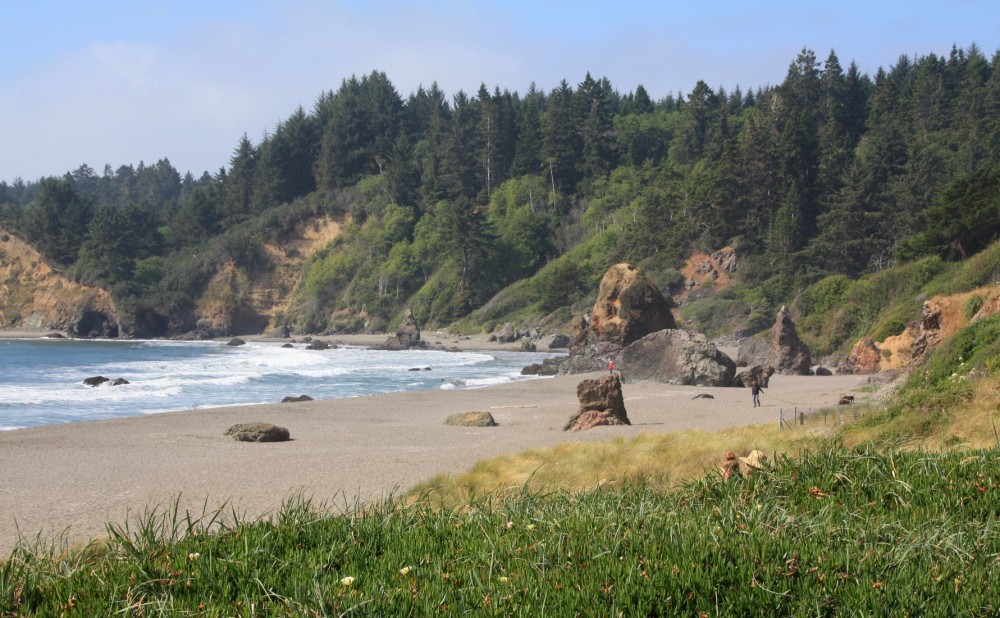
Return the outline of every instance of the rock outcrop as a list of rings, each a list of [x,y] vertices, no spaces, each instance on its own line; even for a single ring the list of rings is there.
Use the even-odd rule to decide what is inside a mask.
[[[591,312],[577,320],[574,326],[574,337],[569,346],[570,358],[559,368],[562,374],[581,373],[605,369],[609,361],[617,358],[625,347],[651,333],[666,329],[676,329],[677,326],[667,301],[654,283],[638,267],[623,263],[611,267],[601,280],[597,299]]]
[[[649,334],[627,346],[621,353],[619,368],[625,382],[633,382],[645,380],[680,385],[729,386],[735,374],[735,362],[715,347],[703,334],[674,329],[667,329]]]
[[[777,315],[776,321],[772,330],[772,345],[778,356],[775,368],[777,372],[786,375],[809,375],[811,364],[811,359],[809,349],[798,337],[794,322],[786,308],[782,306]]]
[[[233,425],[226,431],[224,435],[230,436],[235,440],[249,442],[277,442],[286,441],[290,439],[289,429],[264,422],[253,422],[251,423],[242,423]]]
[[[735,387],[749,387],[755,382],[760,386],[764,388],[768,387],[770,378],[775,372],[773,367],[767,363],[763,365],[755,365],[737,373],[730,384]]]
[[[759,335],[745,338],[740,342],[736,360],[737,366],[772,365],[778,373],[789,375],[810,375],[811,359],[809,349],[798,337],[794,322],[786,308],[782,306],[776,317],[769,339]]]
[[[426,343],[421,340],[420,331],[415,319],[410,310],[407,309],[402,321],[397,327],[393,336],[390,336],[382,347],[383,349],[396,351],[427,347]]]
[[[287,396],[282,399],[281,403],[295,403],[300,402],[313,401],[314,399],[308,395],[303,394],[298,396]]]
[[[535,363],[524,367],[521,371],[521,375],[553,376],[558,374],[560,366],[565,361],[567,357],[563,356],[561,357],[552,357],[543,359],[542,363]]]
[[[571,340],[569,336],[564,334],[558,334],[553,336],[551,341],[549,342],[548,347],[550,350],[557,349],[564,349],[569,347]]]
[[[767,338],[761,335],[753,335],[740,340],[737,353],[736,363],[738,367],[744,367],[760,365],[775,365],[777,362],[777,352],[772,346],[771,341]]]
[[[234,337],[228,341],[226,345],[232,347],[237,347],[246,345],[246,341],[238,337]]]
[[[577,388],[577,396],[580,403],[580,408],[566,423],[564,430],[580,431],[603,425],[630,425],[625,408],[620,379],[614,375],[607,375],[596,379],[586,379],[580,382]]]
[[[876,373],[880,370],[881,352],[873,340],[869,337],[863,337],[854,345],[847,358],[842,361],[838,366],[838,372],[842,374],[871,374]]]

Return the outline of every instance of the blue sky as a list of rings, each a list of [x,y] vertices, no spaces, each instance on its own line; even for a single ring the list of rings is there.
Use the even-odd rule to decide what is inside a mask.
[[[684,1],[504,1],[230,0],[120,1],[11,0],[5,4],[0,54],[0,180],[60,175],[85,163],[97,169],[168,158],[180,172],[214,172],[225,166],[244,132],[254,141],[301,105],[309,110],[321,91],[336,89],[345,76],[384,70],[403,96],[435,80],[446,93],[475,92],[481,83],[524,92],[532,82],[547,91],[564,79],[576,86],[587,74],[608,78],[617,90],[628,93],[641,83],[654,98],[689,92],[700,78],[712,86],[752,88],[781,82],[789,64],[803,47],[814,50],[822,61],[833,48],[846,68],[853,59],[866,74],[894,64],[901,55],[948,54],[953,45],[965,48],[975,42],[988,57],[1000,49],[1000,5],[994,0],[911,1],[767,2],[723,0],[707,3]]]

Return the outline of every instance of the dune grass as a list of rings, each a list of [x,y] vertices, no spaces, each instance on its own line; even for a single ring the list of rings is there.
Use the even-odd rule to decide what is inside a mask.
[[[792,459],[784,457],[747,478],[724,480],[714,473],[660,493],[643,484],[625,484],[580,493],[523,491],[492,500],[477,500],[458,510],[392,500],[330,518],[305,500],[291,501],[272,518],[238,522],[207,534],[174,513],[150,514],[129,531],[114,527],[108,543],[98,549],[58,556],[18,549],[0,568],[0,615],[141,616],[254,616],[553,615],[731,616],[760,615],[995,615],[1000,609],[1000,529],[995,520],[1000,508],[1000,450],[940,453],[832,449]]]

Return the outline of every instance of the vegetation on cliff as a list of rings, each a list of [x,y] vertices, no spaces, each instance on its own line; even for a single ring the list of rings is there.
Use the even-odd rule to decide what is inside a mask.
[[[86,164],[60,178],[0,185],[0,223],[27,240],[74,279],[110,289],[126,326],[139,322],[150,335],[193,331],[206,315],[198,302],[221,265],[229,264],[249,280],[270,267],[267,245],[281,245],[283,234],[320,216],[338,221],[345,232],[323,251],[303,258],[294,289],[277,290],[287,305],[251,316],[247,324],[286,325],[308,331],[384,326],[409,306],[421,324],[442,325],[461,319],[471,329],[514,317],[540,316],[581,299],[610,264],[629,260],[651,273],[664,290],[677,283],[683,257],[734,245],[741,259],[730,310],[768,316],[808,286],[832,276],[852,279],[931,254],[944,260],[967,259],[997,239],[1000,149],[1000,54],[989,58],[973,45],[946,56],[907,57],[869,77],[852,64],[845,70],[833,51],[822,62],[808,49],[794,59],[782,84],[744,91],[697,83],[689,93],[652,100],[643,87],[622,95],[606,78],[587,76],[574,87],[564,81],[548,93],[532,86],[525,94],[483,85],[473,97],[461,91],[449,98],[434,85],[402,97],[382,72],[344,79],[337,89],[321,93],[309,112],[300,107],[255,143],[244,135],[225,168],[200,178],[179,174],[167,160],[96,172]]]

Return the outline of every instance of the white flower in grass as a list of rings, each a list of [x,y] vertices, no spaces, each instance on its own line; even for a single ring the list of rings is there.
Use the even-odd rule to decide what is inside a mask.
[[[349,576],[348,576],[341,579],[340,582],[344,587],[350,587],[355,580],[355,577]]]
[[[412,571],[413,567],[411,566],[405,566],[399,570],[399,573],[404,576],[408,574]]]
[[[508,521],[506,525],[507,530],[508,529],[512,529],[514,526],[514,522],[512,521]]]
[[[200,557],[200,553],[194,552],[196,553],[189,553],[188,556],[188,560],[191,561],[196,560]]]

